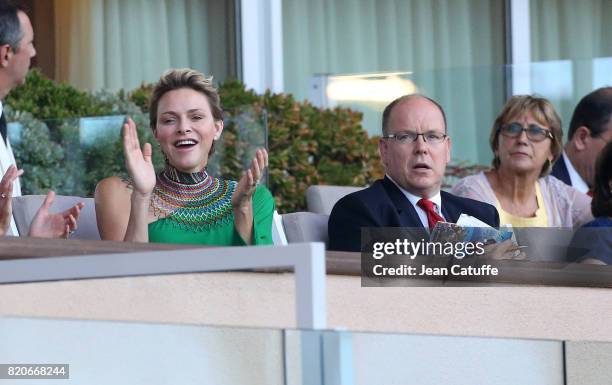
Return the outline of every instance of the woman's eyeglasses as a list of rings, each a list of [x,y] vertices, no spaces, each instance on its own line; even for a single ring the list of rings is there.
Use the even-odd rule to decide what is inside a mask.
[[[546,138],[555,139],[551,131],[543,128],[536,125],[532,124],[525,128],[521,124],[517,122],[513,122],[504,126],[499,130],[501,134],[507,137],[514,138],[519,137],[523,131],[525,131],[528,139],[534,142],[539,142],[545,140]]]

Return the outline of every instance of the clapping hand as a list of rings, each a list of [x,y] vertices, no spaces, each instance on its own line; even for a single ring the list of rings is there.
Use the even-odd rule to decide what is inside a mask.
[[[18,170],[15,165],[10,165],[0,182],[0,235],[5,235],[11,222],[12,214],[12,201],[13,183],[16,178],[23,174],[23,170]]]
[[[150,143],[145,143],[141,151],[138,137],[135,122],[129,117],[123,127],[123,141],[126,164],[127,169],[133,181],[134,191],[146,196],[152,192],[156,184],[156,177],[152,160],[152,148]]]
[[[49,210],[55,198],[55,193],[51,190],[47,195],[43,203],[34,217],[30,226],[29,236],[45,238],[68,238],[71,233],[77,229],[77,223],[81,209],[85,206],[81,201],[71,208],[60,213],[50,213]]]
[[[256,187],[264,173],[264,169],[268,166],[268,155],[266,149],[258,149],[251,163],[251,167],[243,173],[232,199],[232,205],[236,208],[251,204],[251,199]]]

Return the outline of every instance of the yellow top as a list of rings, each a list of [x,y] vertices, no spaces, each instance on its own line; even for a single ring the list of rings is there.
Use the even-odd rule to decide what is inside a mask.
[[[496,198],[496,206],[498,210],[500,218],[500,225],[504,225],[509,224],[514,227],[548,227],[548,218],[544,204],[544,200],[541,193],[539,184],[536,180],[535,186],[538,209],[537,209],[534,217],[520,217],[511,214],[502,209],[498,199]]]

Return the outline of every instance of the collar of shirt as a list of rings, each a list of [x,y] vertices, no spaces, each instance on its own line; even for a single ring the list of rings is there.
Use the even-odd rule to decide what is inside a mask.
[[[426,212],[421,208],[417,204],[422,197],[417,196],[409,192],[404,189],[398,184],[388,175],[386,175],[398,188],[406,197],[415,209],[423,226],[427,229],[429,226]],[[432,201],[435,205],[434,207],[438,215],[445,219],[441,211],[441,195],[439,190],[435,195],[426,199]]]
[[[566,165],[572,186],[572,187],[581,192],[585,194],[589,192],[589,188],[587,184],[578,173],[564,151],[563,150],[562,155]]]
[[[3,105],[1,100],[0,102],[0,116],[2,116],[3,112]]]

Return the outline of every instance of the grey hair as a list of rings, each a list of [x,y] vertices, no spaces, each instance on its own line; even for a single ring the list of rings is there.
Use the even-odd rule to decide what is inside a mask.
[[[6,4],[0,5],[0,45],[4,45],[6,44],[10,45],[14,52],[18,52],[20,47],[20,41],[22,40],[24,33],[21,28],[18,16],[18,12],[25,12],[24,9],[17,6],[5,3]]]

